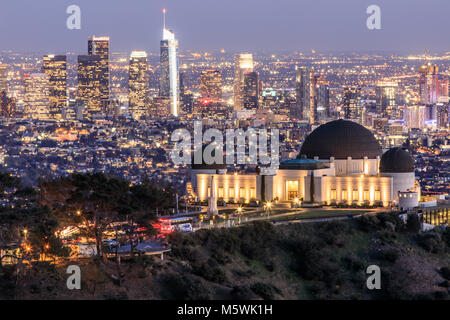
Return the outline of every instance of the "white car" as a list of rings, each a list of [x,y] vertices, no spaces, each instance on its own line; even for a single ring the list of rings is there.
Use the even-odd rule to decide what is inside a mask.
[[[191,232],[193,231],[191,223],[187,223],[183,224],[180,224],[176,226],[176,230],[180,232]]]

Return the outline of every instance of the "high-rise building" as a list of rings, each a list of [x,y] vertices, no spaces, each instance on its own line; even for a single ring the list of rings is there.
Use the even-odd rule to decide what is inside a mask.
[[[296,70],[296,84],[297,114],[297,118],[309,121],[309,123],[314,123],[316,120],[315,109],[314,92],[315,94],[314,76],[313,72],[310,68],[306,67],[297,67]]]
[[[78,55],[78,90],[77,94],[79,101],[80,99],[87,107],[86,113],[90,119],[93,114],[101,112],[102,91],[101,80],[101,64],[102,58],[98,55]]]
[[[259,105],[259,101],[261,93],[261,87],[258,74],[257,72],[249,72],[244,75],[243,99],[244,109],[257,109]]]
[[[437,107],[437,126],[440,128],[445,128],[449,129],[450,125],[450,104],[446,103],[448,104],[439,104]]]
[[[361,100],[360,88],[356,87],[350,87],[344,89],[343,107],[344,111],[344,115],[345,119],[361,120],[362,113]]]
[[[218,102],[222,100],[222,76],[219,70],[203,70],[200,75],[200,94],[203,99],[209,100],[214,102]]]
[[[144,51],[133,51],[131,54],[129,64],[129,78],[128,87],[129,107],[129,111],[133,114],[134,118],[139,120],[143,116],[148,116],[149,92],[149,73],[147,53]]]
[[[7,93],[5,90],[1,91],[0,92],[0,116],[5,117],[13,117],[15,114],[15,100],[12,98],[8,97]]]
[[[109,57],[110,37],[101,37],[91,36],[88,41],[88,55],[97,56],[100,58],[99,65],[99,71],[100,75],[98,76],[100,83],[101,105],[102,111],[106,111],[108,103],[110,96],[110,78]]]
[[[438,71],[439,69],[437,65],[431,65],[429,62],[419,67],[419,74],[420,72],[419,81],[419,85],[420,103],[427,105],[428,104],[432,104],[437,103],[438,99]]]
[[[8,91],[7,80],[7,65],[5,64],[1,64],[0,62],[0,92],[4,91],[6,92]]]
[[[47,55],[43,57],[43,63],[42,72],[49,76],[49,80],[50,92],[49,96],[50,106],[49,104],[50,112],[50,116],[53,118],[60,119],[62,116],[62,110],[67,107],[67,63],[65,55]]]
[[[426,115],[426,107],[422,105],[416,105],[414,106],[410,106],[406,107],[403,114],[404,122],[405,122],[409,129],[416,128],[421,129],[425,127]]]
[[[173,32],[165,27],[165,9],[163,10],[164,18],[163,37],[160,46],[160,96],[163,97],[169,98],[170,102],[170,114],[174,116],[178,116],[178,89],[179,83],[178,60],[178,43]]]
[[[376,91],[376,107],[377,113],[381,115],[390,119],[398,119],[402,118],[402,116],[396,102],[396,94],[398,85],[396,82],[386,81],[382,81],[377,83],[375,91]]]
[[[25,104],[25,112],[24,116],[27,118],[39,120],[50,120],[49,105],[49,98],[50,88],[49,77],[47,74],[39,73],[35,73],[33,74],[27,74],[24,76],[25,84],[24,102]]]
[[[241,110],[244,106],[243,96],[244,86],[245,74],[254,71],[253,56],[249,53],[244,53],[240,54],[236,54],[234,58],[234,110]]]
[[[315,88],[314,92],[315,112],[316,115],[315,118],[316,121],[323,121],[331,117],[330,110],[330,92],[329,83],[319,76],[315,76],[314,80]]]
[[[438,99],[437,103],[442,103],[447,104],[449,101],[449,80],[447,77],[439,80],[438,81],[437,91]]]

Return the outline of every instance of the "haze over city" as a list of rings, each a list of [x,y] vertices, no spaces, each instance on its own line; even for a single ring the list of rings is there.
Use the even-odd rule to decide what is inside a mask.
[[[280,0],[212,1],[200,0],[180,1],[145,0],[121,1],[95,0],[65,1],[3,0],[0,15],[0,29],[9,31],[3,33],[0,49],[22,51],[39,50],[52,52],[81,51],[80,43],[90,35],[109,35],[112,40],[112,51],[147,50],[156,51],[161,33],[162,18],[161,11],[164,6],[168,11],[168,25],[175,31],[183,48],[192,50],[263,51],[269,52],[322,50],[327,51],[378,51],[420,53],[427,49],[437,51],[447,50],[447,43],[440,33],[450,28],[448,16],[450,2],[445,0],[399,0],[395,1],[349,0],[326,0],[312,1]],[[66,9],[70,4],[77,4],[81,9],[82,21],[81,30],[69,30],[65,27]],[[381,7],[381,30],[367,30],[366,25],[366,9],[371,3]]]

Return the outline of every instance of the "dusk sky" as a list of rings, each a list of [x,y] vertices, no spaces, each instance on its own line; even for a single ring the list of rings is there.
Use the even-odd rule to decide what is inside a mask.
[[[87,38],[91,35],[107,35],[111,37],[112,51],[148,50],[157,53],[162,31],[162,8],[167,8],[167,24],[174,32],[180,43],[180,49],[203,50],[224,49],[228,51],[260,51],[277,52],[285,50],[309,52],[313,49],[321,51],[327,50],[344,51],[391,51],[411,53],[421,53],[427,48],[430,52],[450,51],[449,31],[450,27],[450,0],[129,0],[125,1],[99,0],[1,0],[0,17],[0,50],[27,51],[44,51],[59,53],[68,51],[83,52],[87,50]],[[381,7],[381,30],[368,30],[366,26],[366,8],[373,3]],[[67,30],[66,25],[66,8],[73,4],[81,6],[81,30]]]

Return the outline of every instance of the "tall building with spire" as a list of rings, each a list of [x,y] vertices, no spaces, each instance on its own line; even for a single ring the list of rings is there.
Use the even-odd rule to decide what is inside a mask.
[[[255,71],[254,70],[253,57],[251,53],[244,53],[240,54],[236,54],[234,58],[234,110],[241,110],[244,106],[244,96],[245,74]]]
[[[129,110],[135,119],[139,120],[142,116],[148,116],[149,72],[147,54],[145,51],[133,51],[131,54],[129,64],[129,79],[128,86]]]
[[[178,43],[173,32],[166,28],[165,17],[166,9],[163,9],[163,17],[164,21],[163,30],[163,37],[160,44],[160,96],[168,98],[170,102],[170,115],[177,117],[178,115],[179,82],[178,63]]]

